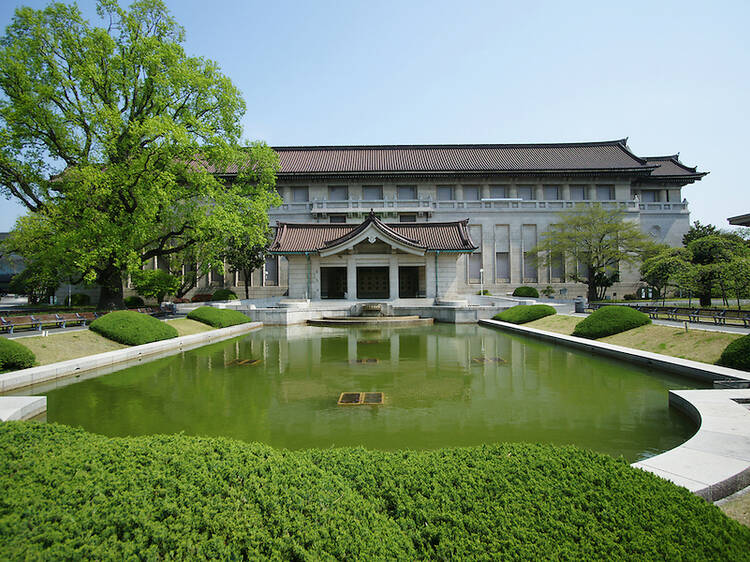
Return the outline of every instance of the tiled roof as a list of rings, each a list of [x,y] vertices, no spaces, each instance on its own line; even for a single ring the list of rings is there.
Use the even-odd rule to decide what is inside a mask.
[[[704,175],[706,174],[697,172],[696,167],[688,167],[679,161],[679,155],[670,155],[668,156],[657,156],[644,158],[649,165],[656,165],[657,167],[651,174],[652,177],[659,176],[689,176]]]
[[[280,253],[315,252],[341,244],[354,237],[371,223],[375,221],[380,229],[402,243],[429,251],[462,251],[471,252],[477,248],[470,236],[467,227],[468,220],[452,222],[408,223],[384,223],[372,215],[359,224],[278,223],[276,237],[269,249],[272,253]]]
[[[296,147],[274,147],[281,161],[281,174],[299,174],[397,172],[460,172],[584,170],[649,170],[647,163],[633,154],[627,147],[624,140],[585,143],[463,145],[330,146]]]

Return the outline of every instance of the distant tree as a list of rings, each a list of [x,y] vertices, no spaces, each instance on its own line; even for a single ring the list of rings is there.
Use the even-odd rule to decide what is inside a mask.
[[[734,295],[736,299],[738,308],[741,310],[741,299],[750,297],[750,257],[736,257],[730,261],[719,264],[719,266],[717,274],[724,288]]]
[[[589,302],[604,299],[607,288],[619,279],[619,267],[624,264],[635,263],[640,259],[641,253],[652,247],[653,243],[643,234],[636,223],[626,220],[624,212],[617,210],[607,210],[596,204],[583,211],[575,210],[559,213],[559,220],[546,232],[542,233],[542,242],[531,252],[537,256],[541,255],[547,265],[551,264],[552,256],[563,255],[581,265],[584,273],[579,273],[578,268],[568,277],[573,281],[586,284]]]
[[[174,294],[180,284],[179,279],[175,276],[168,273],[162,270],[147,270],[132,272],[131,277],[133,286],[139,295],[148,298],[154,298],[160,304],[166,295]]]
[[[268,238],[264,243],[259,244],[243,239],[236,237],[232,237],[227,241],[224,256],[227,264],[234,270],[240,272],[245,280],[245,298],[249,300],[249,288],[248,283],[254,270],[262,268],[268,255],[267,250],[269,242]]]
[[[683,246],[687,246],[694,240],[707,236],[719,234],[719,230],[715,226],[710,224],[706,225],[702,225],[697,219],[689,228],[688,232],[684,234],[682,240]]]
[[[43,9],[18,8],[0,43],[0,193],[18,200],[35,216],[36,225],[49,235],[43,249],[37,245],[22,253],[65,258],[86,281],[101,286],[100,306],[122,305],[123,277],[154,257],[161,258],[201,245],[207,265],[220,263],[224,233],[231,232],[260,244],[268,227],[267,209],[280,201],[274,187],[279,157],[263,143],[244,148],[239,145],[244,104],[239,91],[212,61],[184,53],[184,33],[160,0],[135,0],[125,10],[114,0],[98,0],[97,11],[104,24],[99,28],[85,20],[76,6],[54,3]],[[231,182],[222,173],[230,170],[234,173]]]
[[[662,250],[660,253],[643,261],[640,268],[641,275],[641,279],[657,291],[657,297],[661,295],[663,302],[669,286],[679,287],[681,283],[685,284],[686,279],[682,274],[683,271],[692,267],[690,263],[690,255],[688,251],[682,248],[668,248]]]
[[[697,267],[696,283],[701,306],[711,306],[711,292],[713,287],[718,284],[721,288],[723,297],[726,303],[726,287],[725,282],[726,276],[722,274],[723,269],[726,264],[737,258],[750,256],[750,250],[742,240],[735,237],[721,234],[714,234],[695,239],[689,243],[687,247],[691,257],[690,261]]]

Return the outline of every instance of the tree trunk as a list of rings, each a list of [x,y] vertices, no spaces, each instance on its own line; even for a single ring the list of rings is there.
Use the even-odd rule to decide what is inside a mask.
[[[253,270],[247,271],[249,270],[243,270],[244,283],[245,295],[246,300],[249,300],[249,280],[251,279],[252,271]]]
[[[711,293],[710,289],[706,292],[701,292],[699,295],[700,302],[700,306],[705,307],[710,307],[711,305]]]
[[[116,308],[117,309],[123,308],[123,292],[122,273],[120,269],[110,265],[107,269],[99,273],[97,281],[101,288],[99,302],[97,308],[100,310]]]

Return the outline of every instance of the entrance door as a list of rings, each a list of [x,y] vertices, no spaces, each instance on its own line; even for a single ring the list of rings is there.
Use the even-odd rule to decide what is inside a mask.
[[[321,267],[321,299],[343,299],[347,290],[347,267]]]
[[[414,298],[418,297],[419,291],[419,266],[403,266],[399,268],[399,298]]]
[[[390,296],[389,271],[389,267],[357,267],[357,298],[362,299],[388,299]]]

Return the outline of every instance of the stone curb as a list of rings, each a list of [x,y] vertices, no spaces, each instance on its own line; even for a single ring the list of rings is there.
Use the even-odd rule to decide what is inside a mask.
[[[262,327],[263,323],[257,322],[243,324],[141,345],[51,364],[42,366],[34,367],[0,375],[0,392],[6,392],[32,385],[45,382],[99,368],[111,366],[118,363],[141,359],[153,355],[173,351],[184,351],[207,344],[218,342],[235,337]],[[0,397],[0,409],[4,408],[2,404],[11,397]]]
[[[709,501],[716,501],[750,485],[750,410],[746,406],[750,401],[750,389],[711,389],[707,390],[669,390],[669,403],[693,418],[699,427],[695,435],[680,446],[653,457],[632,464],[633,467],[648,471],[685,488]],[[745,381],[750,380],[748,373],[723,367],[613,345],[493,320],[481,320],[480,324],[534,337],[641,364],[702,380],[731,379]]]

